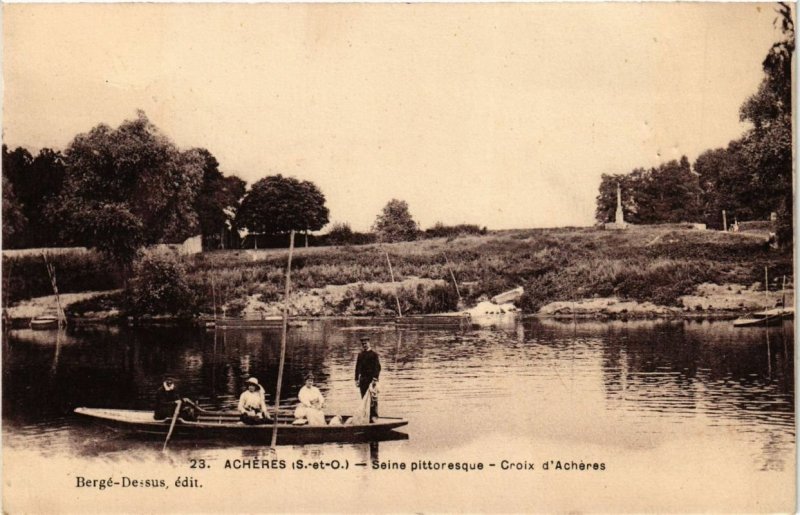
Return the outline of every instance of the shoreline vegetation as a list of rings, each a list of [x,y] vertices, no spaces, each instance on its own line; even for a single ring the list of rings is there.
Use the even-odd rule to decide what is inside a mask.
[[[564,228],[494,231],[484,234],[386,244],[298,248],[293,259],[290,316],[301,318],[352,316],[397,316],[396,294],[404,315],[458,311],[459,299],[450,274],[456,278],[463,303],[467,307],[520,285],[526,292],[517,304],[523,315],[612,319],[696,317],[724,318],[774,305],[785,298],[786,305],[793,304],[792,251],[769,249],[766,233],[735,233],[687,229],[676,223],[610,231],[594,228]],[[213,318],[215,305],[218,317],[256,319],[281,315],[286,249],[212,251],[190,256],[165,256],[179,264],[186,310],[180,314],[171,313],[142,317],[142,321]],[[121,289],[124,281],[100,253],[77,251],[50,254],[48,259],[56,266],[59,290],[69,318],[106,323],[126,320],[133,312],[125,306],[130,297]],[[55,302],[40,252],[18,256],[4,255],[4,307],[11,320],[28,318],[52,312]],[[385,253],[391,258],[396,283],[390,279]],[[769,293],[764,292],[764,267],[769,270]]]

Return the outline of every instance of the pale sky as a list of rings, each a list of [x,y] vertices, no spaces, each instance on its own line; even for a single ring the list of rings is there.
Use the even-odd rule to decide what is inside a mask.
[[[115,126],[140,110],[181,148],[205,147],[217,157],[224,173],[238,175],[249,182],[277,172],[316,182],[327,197],[332,221],[349,222],[354,230],[367,230],[384,204],[393,197],[405,200],[424,229],[436,223],[474,223],[494,229],[592,224],[601,173],[620,173],[687,155],[693,161],[702,151],[726,145],[746,129],[738,120],[739,105],[756,90],[762,78],[761,61],[778,36],[773,4],[509,4],[125,5],[4,5],[4,90],[3,141],[10,146],[66,148],[73,136],[102,122]]]

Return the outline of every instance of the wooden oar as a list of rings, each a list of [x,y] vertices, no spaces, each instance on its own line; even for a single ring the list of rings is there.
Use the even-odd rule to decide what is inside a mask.
[[[182,400],[178,400],[171,422],[170,428],[166,437],[162,452],[165,452],[169,441],[173,432],[177,419],[179,415],[182,404]]]

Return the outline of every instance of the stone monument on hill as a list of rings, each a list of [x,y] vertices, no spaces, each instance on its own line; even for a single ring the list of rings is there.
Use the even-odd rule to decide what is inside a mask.
[[[617,204],[615,216],[615,221],[605,223],[604,227],[607,229],[612,229],[617,230],[622,229],[626,229],[628,226],[627,222],[625,222],[621,202],[621,191],[619,183],[617,185]]]

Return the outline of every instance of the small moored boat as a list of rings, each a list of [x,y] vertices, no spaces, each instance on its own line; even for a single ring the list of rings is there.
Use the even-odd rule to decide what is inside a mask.
[[[258,319],[244,319],[228,318],[206,319],[201,319],[197,322],[202,327],[210,329],[216,328],[219,329],[278,329],[282,328],[283,321],[283,317],[277,316],[271,316]],[[306,320],[289,319],[288,323],[288,327],[293,328],[307,326]]]
[[[30,328],[34,330],[46,330],[57,329],[59,325],[59,318],[55,315],[42,315],[31,319],[30,324]]]
[[[386,417],[378,417],[370,424],[312,425],[294,425],[292,417],[279,416],[277,444],[298,444],[355,441],[366,441],[391,436],[392,430],[407,425],[408,421],[402,418]],[[175,426],[172,438],[216,439],[225,439],[269,444],[272,436],[273,424],[249,425],[240,422],[238,412],[222,411],[205,411],[198,414],[198,421],[188,421],[180,419]],[[79,407],[74,410],[76,414],[89,418],[112,428],[144,435],[167,435],[170,425],[171,419],[155,420],[152,411],[116,409],[106,409]],[[326,416],[326,422],[330,422],[331,416]]]
[[[425,315],[407,315],[395,319],[396,325],[403,327],[424,327],[428,328],[432,327],[441,328],[469,328],[471,324],[470,314],[455,312],[453,313],[427,314]]]
[[[768,310],[752,313],[744,317],[738,319],[733,322],[734,327],[760,327],[780,325],[784,319],[793,319],[794,315],[794,308],[776,308]]]

